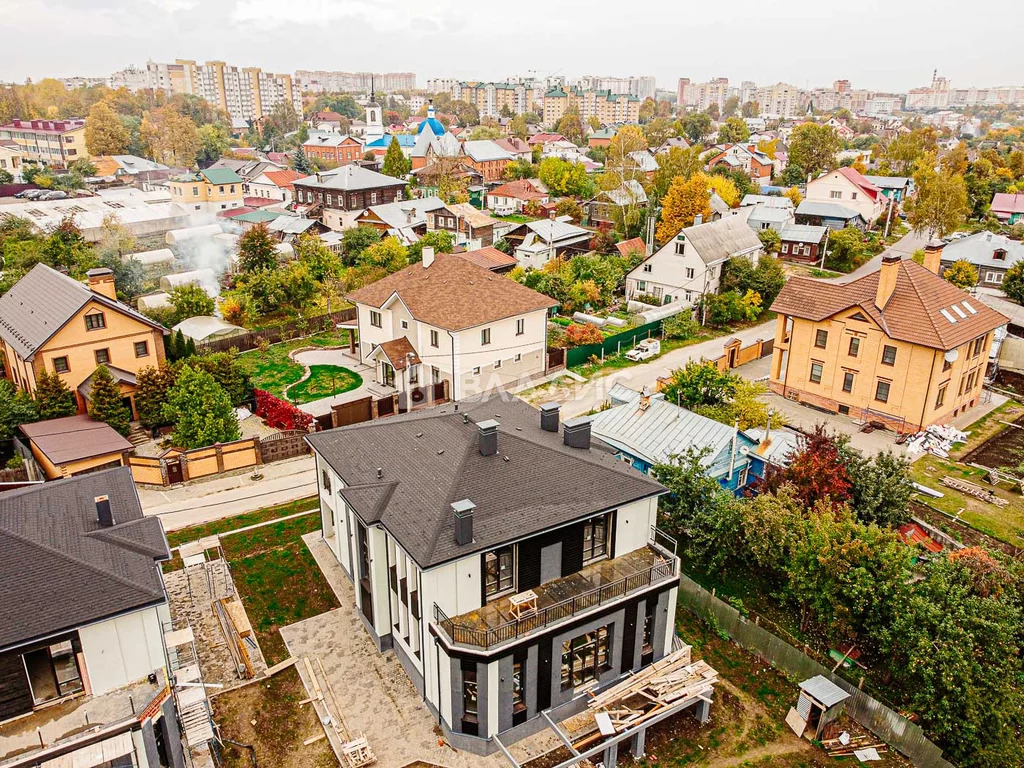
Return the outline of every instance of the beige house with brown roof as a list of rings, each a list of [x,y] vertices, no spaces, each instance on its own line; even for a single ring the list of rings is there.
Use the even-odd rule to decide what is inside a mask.
[[[778,316],[770,378],[771,389],[789,399],[867,421],[876,421],[903,431],[915,431],[933,424],[947,422],[978,403],[995,330],[1008,322],[1007,318],[938,276],[940,249],[928,249],[924,266],[898,257],[884,258],[880,270],[845,285],[803,278],[790,279],[771,307]]]
[[[555,306],[554,300],[458,255],[433,253],[431,248],[423,248],[423,260],[352,293],[347,297],[356,304],[360,360],[376,369],[376,383],[396,388],[401,395],[428,385],[448,382],[450,399],[458,400],[479,392],[510,386],[522,379],[546,372],[546,317],[549,308]]]

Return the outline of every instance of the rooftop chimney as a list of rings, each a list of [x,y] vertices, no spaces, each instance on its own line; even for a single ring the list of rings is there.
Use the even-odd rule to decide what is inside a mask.
[[[430,267],[434,261],[434,248],[426,245],[422,250],[422,265],[425,269]]]
[[[901,257],[898,253],[889,252],[882,260],[876,293],[875,306],[882,311],[895,290],[900,266]]]
[[[454,513],[455,527],[455,535],[456,543],[460,545],[464,545],[472,543],[473,539],[473,513],[476,505],[469,499],[464,499],[451,504]]]
[[[91,290],[113,300],[117,301],[114,279],[114,275],[112,270],[108,268],[95,268],[87,271],[88,283]]]
[[[541,428],[546,431],[558,433],[560,406],[557,402],[549,402],[540,405],[541,417]]]
[[[590,418],[586,416],[574,418],[563,423],[563,441],[566,446],[583,449],[589,449],[591,442],[591,422]]]
[[[490,456],[495,455],[498,451],[498,434],[497,430],[500,425],[496,420],[486,420],[478,423],[478,445],[479,451],[482,456]]]
[[[925,256],[924,257],[923,266],[931,272],[935,274],[939,275],[941,271],[940,265],[942,252],[945,246],[944,242],[936,238],[932,238],[924,247]]]
[[[109,499],[105,494],[101,496],[95,497],[94,501],[96,506],[98,523],[103,527],[110,527],[114,525],[114,520]]]
[[[702,224],[703,222],[703,214],[697,214],[695,217],[693,226],[697,226]]]

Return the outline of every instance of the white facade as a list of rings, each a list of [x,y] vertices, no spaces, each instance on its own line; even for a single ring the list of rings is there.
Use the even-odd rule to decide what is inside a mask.
[[[318,454],[316,460],[324,540],[355,584],[356,607],[378,638],[390,635],[396,648],[401,650],[404,664],[411,665],[422,684],[423,697],[450,727],[453,721],[451,681],[452,666],[461,663],[449,656],[443,645],[432,638],[428,627],[434,620],[434,605],[452,618],[483,606],[481,587],[481,551],[422,570],[384,526],[365,526],[338,493],[344,486],[343,481]],[[610,558],[617,558],[648,545],[651,531],[657,521],[657,497],[652,497],[618,507]],[[483,739],[498,734],[498,696],[486,698],[488,731],[478,734]],[[357,585],[363,568],[368,568],[372,588],[372,621],[366,618],[363,602],[367,593]],[[664,647],[671,648],[677,590],[672,588],[667,602],[669,614],[665,628]],[[489,691],[498,691],[499,657],[486,664]],[[391,589],[389,570],[392,566],[399,585],[403,582],[410,597],[406,605]],[[359,536],[366,536],[369,560],[360,557]],[[610,610],[606,604],[593,609],[595,615]]]
[[[144,678],[154,671],[165,666],[161,613],[165,620],[169,620],[167,605],[140,610],[79,628],[78,632],[89,680],[93,695],[100,695],[110,690]]]
[[[805,199],[809,201],[838,204],[860,213],[869,224],[873,224],[885,210],[888,199],[879,193],[874,200],[863,190],[838,171],[834,171],[824,176],[814,180],[807,185]]]
[[[704,293],[717,293],[722,272],[722,264],[709,267],[695,250],[684,241],[673,238],[639,266],[626,275],[626,296],[631,299],[644,295],[656,297],[664,304],[681,302],[683,306],[690,307],[698,303]]]
[[[258,176],[247,183],[247,196],[273,200],[285,203],[290,203],[294,197],[289,187],[281,187],[272,181],[263,173]]]
[[[400,391],[408,391],[409,387],[450,381],[450,399],[457,400],[476,393],[514,384],[523,377],[544,373],[546,362],[546,310],[540,310],[457,331],[452,331],[416,320],[399,296],[395,295],[380,309],[357,303],[361,361],[376,368],[379,382],[383,382],[385,362],[369,357],[377,345],[407,336],[422,362],[415,370],[396,371],[394,386]],[[410,381],[410,375],[416,376],[417,382]]]

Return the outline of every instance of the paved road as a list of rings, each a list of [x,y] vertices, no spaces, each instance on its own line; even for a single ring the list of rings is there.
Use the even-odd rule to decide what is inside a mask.
[[[532,393],[524,393],[532,404],[538,405],[542,402],[555,401],[562,405],[563,418],[583,414],[601,406],[605,401],[612,386],[617,382],[638,390],[647,385],[653,390],[659,377],[663,377],[692,360],[719,358],[723,353],[724,342],[733,336],[724,336],[712,340],[674,350],[650,362],[637,365],[580,383],[565,383]],[[735,334],[745,346],[758,339],[767,340],[775,337],[775,320],[763,324],[749,328]]]
[[[877,255],[851,273],[829,281],[834,283],[845,284],[851,282],[875,271],[880,267],[884,255],[891,253],[899,253],[902,259],[910,258],[914,251],[923,248],[930,238],[925,234],[911,231],[883,253]]]
[[[159,516],[168,531],[232,516],[314,495],[317,491],[314,460],[311,455],[264,465],[258,469],[264,478],[254,482],[249,471],[194,482],[169,489],[139,488],[139,494],[144,513],[149,516]]]

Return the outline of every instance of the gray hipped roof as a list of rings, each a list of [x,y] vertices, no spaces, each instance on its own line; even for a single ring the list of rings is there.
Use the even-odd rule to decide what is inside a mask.
[[[517,398],[492,397],[488,400],[459,402],[457,413],[452,405],[309,435],[306,440],[342,479],[347,487],[336,490],[366,523],[382,523],[421,567],[425,568],[664,492],[662,485],[616,460],[608,447],[596,440],[589,450],[565,447],[560,434],[540,429],[540,413]],[[468,498],[475,504],[473,543],[459,546],[455,539],[455,523],[451,503]],[[479,454],[477,422],[498,420],[498,453],[489,457]]]
[[[293,184],[331,190],[354,191],[386,187],[405,186],[404,181],[350,163],[336,169],[295,180]]]
[[[166,329],[130,307],[91,290],[88,286],[39,263],[0,298],[0,335],[24,360],[31,360],[33,355],[79,311],[91,300],[132,317],[140,322],[167,333]]]
[[[1024,243],[988,231],[983,231],[962,239],[952,241],[944,247],[941,257],[942,262],[965,260],[976,266],[983,266],[1001,269],[1007,269],[1014,264],[1024,258]],[[1002,259],[995,258],[996,251],[1006,251]]]
[[[47,483],[0,494],[0,618],[0,649],[162,602],[166,599],[157,562],[171,557],[159,518],[144,518],[129,468],[123,467]],[[108,495],[115,524],[104,528],[97,521],[95,497]]]
[[[851,220],[858,217],[864,219],[860,213],[843,205],[834,203],[805,200],[801,202],[796,211],[797,215],[806,216],[811,216],[844,220]]]
[[[822,675],[818,675],[799,683],[799,687],[818,702],[827,708],[831,707],[850,697],[849,693]]]

